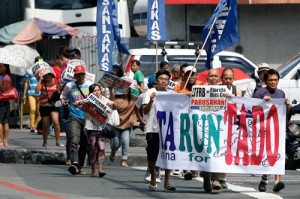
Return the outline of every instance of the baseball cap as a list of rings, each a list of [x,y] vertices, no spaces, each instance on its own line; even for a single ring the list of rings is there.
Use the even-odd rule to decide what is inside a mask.
[[[195,71],[195,74],[197,70],[195,70],[197,69],[192,66],[188,66],[184,69],[184,73],[188,73],[186,72],[193,70],[194,73]]]
[[[81,65],[77,65],[79,66],[76,66],[74,70],[74,74],[85,73],[86,73],[85,68],[85,67]]]
[[[269,70],[270,68],[269,64],[265,63],[260,63],[258,66],[258,71],[257,69],[258,72],[263,71]]]
[[[157,83],[156,80],[156,75],[155,74],[151,76],[150,76],[148,80],[148,85],[147,83],[148,88],[152,87],[154,83],[155,85]]]

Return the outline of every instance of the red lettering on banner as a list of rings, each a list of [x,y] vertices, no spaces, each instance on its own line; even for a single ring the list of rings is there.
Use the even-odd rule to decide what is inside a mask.
[[[240,124],[238,139],[236,154],[235,159],[235,164],[238,165],[239,165],[240,160],[239,153],[241,151],[243,151],[244,156],[243,157],[243,165],[249,165],[249,160],[248,147],[248,139],[246,123],[246,112],[245,105],[243,104],[241,109]]]
[[[273,123],[276,124],[278,124],[278,120],[279,121],[277,109],[275,105],[272,105],[267,118],[266,133],[266,146],[267,156],[270,166],[274,166],[274,165],[276,162],[278,154],[279,138],[279,129],[278,125],[274,125],[274,144],[275,148],[274,149],[274,153],[272,153],[271,136],[270,124],[270,120],[273,119]]]
[[[262,107],[260,106],[253,106],[252,109],[252,119],[253,117],[252,126],[252,148],[251,161],[251,165],[260,165],[261,162],[263,157],[264,147],[265,134],[264,129],[265,129],[264,120],[264,112]],[[264,140],[260,142],[260,146],[258,155],[256,155],[257,147],[257,137],[258,137],[256,125],[254,124],[257,124],[257,117],[259,117],[259,134],[260,140]]]
[[[239,132],[237,140],[237,147],[234,162],[235,165],[239,165],[242,158],[243,160],[243,165],[260,165],[262,161],[265,147],[266,147],[266,155],[270,166],[274,166],[277,160],[279,148],[279,121],[278,112],[276,106],[272,105],[268,113],[266,121],[264,119],[264,109],[260,106],[252,106],[252,140],[251,149],[249,150],[249,143],[247,131],[247,122],[245,105],[243,104],[240,111],[241,112],[240,119]],[[225,161],[227,165],[231,165],[233,163],[232,146],[232,129],[237,120],[237,109],[236,104],[228,104],[227,109],[224,114],[224,125],[228,122],[227,147],[227,151],[225,157]],[[258,154],[256,153],[257,147],[258,137],[260,137]],[[259,135],[257,132],[257,125],[259,125]],[[251,156],[249,158],[249,151],[252,150]],[[271,120],[273,120],[273,126],[271,126]],[[272,133],[270,128],[274,128]],[[243,156],[239,155],[243,153]],[[272,147],[274,148],[272,152]]]
[[[237,118],[237,109],[236,104],[228,104],[227,110],[225,111],[224,116],[224,123],[225,125],[228,121],[228,125],[227,142],[227,152],[225,156],[225,161],[227,165],[231,165],[232,163],[232,127],[234,123],[235,125]]]

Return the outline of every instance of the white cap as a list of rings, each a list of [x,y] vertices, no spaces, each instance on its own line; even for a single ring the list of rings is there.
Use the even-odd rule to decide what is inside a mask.
[[[270,68],[269,64],[265,63],[262,63],[258,65],[258,71],[257,69],[258,72],[263,71],[269,70]]]
[[[184,69],[184,73],[188,73],[186,72],[193,70],[193,72],[197,73],[195,72],[197,72],[196,68],[195,68],[192,66],[188,66]]]

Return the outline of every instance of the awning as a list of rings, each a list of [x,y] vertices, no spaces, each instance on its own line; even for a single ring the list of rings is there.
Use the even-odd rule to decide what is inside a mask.
[[[237,0],[237,3],[240,4],[300,4],[300,0]],[[219,2],[219,0],[165,0],[165,4],[218,4]]]

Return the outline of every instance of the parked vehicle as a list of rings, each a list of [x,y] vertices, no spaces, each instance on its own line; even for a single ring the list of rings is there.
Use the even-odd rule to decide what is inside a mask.
[[[238,53],[226,51],[222,51],[213,57],[212,66],[214,68],[226,67],[235,68],[239,69],[243,71],[249,76],[252,74],[257,67],[256,65],[244,56]],[[138,60],[142,63],[140,69],[144,74],[147,79],[150,76],[155,73],[156,69],[156,49],[143,48],[141,49],[131,49],[130,52],[132,54],[125,57],[126,68],[126,73],[130,73],[131,63],[134,60]],[[192,49],[159,49],[158,54],[158,64],[162,61],[168,61],[171,69],[175,64],[180,66],[185,63],[193,66],[199,52],[198,50]],[[208,69],[205,67],[206,57],[206,52],[203,50],[196,66],[198,73]],[[247,78],[246,79],[238,80],[233,83],[238,86],[245,91],[247,86],[251,80]]]

